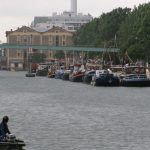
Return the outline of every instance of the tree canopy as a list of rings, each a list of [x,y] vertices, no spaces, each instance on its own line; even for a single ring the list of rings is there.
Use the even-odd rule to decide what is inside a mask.
[[[106,13],[104,13],[98,18],[94,18],[92,21],[85,25],[80,28],[73,37],[74,43],[77,46],[84,46],[105,47],[114,47],[116,46],[121,49],[121,53],[123,54],[127,52],[133,60],[140,59],[144,60],[149,58],[150,56],[150,3],[147,3],[140,5],[132,10],[129,8],[119,8],[115,9],[110,12]]]

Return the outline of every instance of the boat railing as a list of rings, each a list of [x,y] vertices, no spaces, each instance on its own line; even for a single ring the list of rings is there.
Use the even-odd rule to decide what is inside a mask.
[[[144,74],[130,74],[126,76],[125,79],[147,79],[147,76]]]

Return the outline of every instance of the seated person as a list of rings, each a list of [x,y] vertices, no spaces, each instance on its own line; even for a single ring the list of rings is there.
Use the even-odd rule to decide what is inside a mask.
[[[7,124],[9,120],[8,116],[4,116],[1,123],[0,124],[0,140],[1,140],[5,139],[7,134],[11,134],[8,128],[8,125]]]

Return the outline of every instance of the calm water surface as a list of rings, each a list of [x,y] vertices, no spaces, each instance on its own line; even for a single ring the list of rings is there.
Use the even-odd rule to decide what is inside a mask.
[[[7,114],[10,118],[9,127],[12,133],[26,142],[26,150],[149,150],[150,148],[150,88],[136,88],[114,87],[111,88],[107,87],[94,87],[89,85],[78,83],[71,83],[73,82],[59,80],[42,77],[29,78],[25,77],[25,72],[10,72],[0,71],[0,117]]]

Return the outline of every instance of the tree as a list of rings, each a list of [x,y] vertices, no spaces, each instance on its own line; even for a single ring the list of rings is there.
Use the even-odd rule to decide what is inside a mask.
[[[74,42],[75,46],[83,46],[102,47],[114,47],[116,46],[115,44],[116,40],[115,38],[117,35],[119,29],[123,21],[127,18],[131,11],[129,8],[123,8],[125,9],[120,8],[118,8],[108,13],[104,13],[98,18],[94,18],[92,21],[85,25],[80,28],[73,37]],[[89,56],[93,57],[98,54],[96,53],[89,53]]]
[[[34,54],[30,54],[29,57],[30,58],[32,59],[30,61],[33,63],[41,63],[45,61],[46,55],[43,53],[32,53]]]
[[[150,57],[150,27],[149,29],[150,23],[150,3],[146,3],[148,4],[139,5],[137,8],[136,6],[130,15],[129,15],[123,23],[119,30],[118,34],[119,36],[119,45],[122,51],[122,53],[125,53],[125,51],[128,51],[128,53],[133,60],[140,59],[145,60],[146,57]]]
[[[53,57],[60,59],[64,59],[65,57],[64,52],[62,51],[56,51],[55,56]]]

